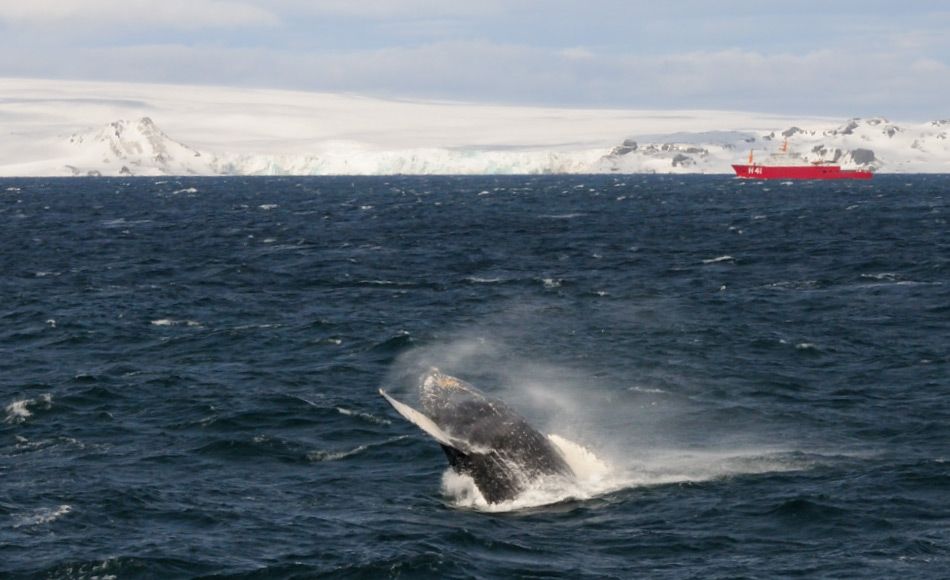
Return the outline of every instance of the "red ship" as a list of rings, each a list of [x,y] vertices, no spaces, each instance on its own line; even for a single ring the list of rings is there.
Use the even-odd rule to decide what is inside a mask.
[[[750,151],[748,164],[732,164],[738,178],[747,179],[780,180],[814,180],[851,179],[866,180],[872,178],[873,172],[866,170],[843,170],[840,166],[819,161],[809,163],[789,164],[788,143],[786,139],[779,153],[771,156],[771,164],[754,163],[753,152]]]

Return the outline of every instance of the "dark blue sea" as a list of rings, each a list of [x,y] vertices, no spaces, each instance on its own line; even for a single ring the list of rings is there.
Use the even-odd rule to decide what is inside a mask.
[[[610,176],[509,177],[0,179],[0,578],[110,578],[948,578],[950,569],[950,176],[878,176],[871,182],[744,182],[729,177]],[[507,402],[539,429],[579,444],[602,469],[592,480],[569,489],[542,489],[501,506],[477,502],[449,470],[439,444],[397,414],[377,392],[381,387],[410,402],[420,371],[433,365]]]

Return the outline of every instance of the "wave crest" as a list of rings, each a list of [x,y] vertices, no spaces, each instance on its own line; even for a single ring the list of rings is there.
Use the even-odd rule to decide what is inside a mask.
[[[7,414],[4,420],[5,423],[22,423],[32,416],[34,410],[47,410],[51,408],[52,404],[52,398],[51,394],[47,393],[33,399],[23,399],[14,401],[4,408]]]

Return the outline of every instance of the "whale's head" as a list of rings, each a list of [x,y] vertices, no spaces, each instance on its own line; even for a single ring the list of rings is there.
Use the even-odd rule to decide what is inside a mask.
[[[432,367],[422,377],[419,384],[420,401],[426,414],[437,419],[450,414],[454,415],[460,408],[467,408],[473,405],[484,405],[489,402],[486,396],[471,385],[455,377],[442,373],[438,368]]]
[[[464,441],[469,449],[477,448],[483,450],[495,448],[505,433],[518,431],[516,426],[523,425],[526,429],[531,429],[524,420],[500,400],[486,395],[467,382],[446,374],[433,367],[423,374],[419,384],[420,400],[424,413],[430,419],[443,431],[459,441]],[[501,447],[507,447],[508,443],[502,443]]]

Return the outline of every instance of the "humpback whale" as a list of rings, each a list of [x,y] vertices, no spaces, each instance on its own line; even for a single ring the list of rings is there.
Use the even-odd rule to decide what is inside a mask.
[[[398,413],[435,439],[441,446],[451,467],[458,473],[470,476],[487,502],[496,503],[512,499],[522,492],[533,480],[543,476],[554,475],[574,478],[574,473],[557,448],[523,418],[501,401],[487,396],[468,383],[432,368],[421,377],[419,391],[422,412],[393,398],[381,389],[380,393]]]

